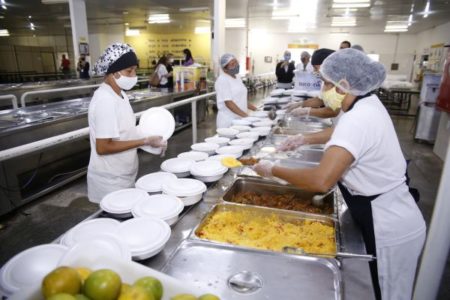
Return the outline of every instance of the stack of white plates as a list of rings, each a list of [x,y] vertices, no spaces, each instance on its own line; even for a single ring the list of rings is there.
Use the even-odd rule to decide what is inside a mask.
[[[225,137],[213,136],[214,137],[205,138],[205,142],[210,143],[214,143],[220,145],[218,146],[222,146],[227,145],[230,140],[230,139]]]
[[[254,139],[250,138],[241,138],[230,141],[229,144],[232,145],[241,146],[246,150],[250,149],[253,145],[254,141]]]
[[[240,132],[245,132],[250,130],[251,128],[250,126],[240,125],[234,125],[230,127],[230,128],[238,130]]]
[[[175,129],[175,121],[172,114],[168,110],[161,107],[152,107],[144,112],[141,116],[137,130],[138,134],[143,138],[151,136],[162,136],[164,140],[168,140],[173,134]],[[141,149],[150,153],[157,154],[161,154],[161,148],[155,148],[148,146],[142,146]]]
[[[244,120],[246,119],[244,118],[240,119],[236,119],[232,120],[232,124],[235,125],[242,125],[247,126],[251,125],[252,122],[248,120]]]
[[[245,120],[251,123],[259,121],[259,118],[258,117],[250,116],[248,117],[242,118],[242,120]]]
[[[9,297],[14,293],[18,291],[35,285],[39,285],[47,274],[57,267],[59,261],[68,249],[66,246],[55,244],[44,244],[27,249],[17,254],[6,263],[0,270],[0,299],[2,296]]]
[[[219,136],[222,137],[230,138],[231,139],[235,137],[239,132],[240,131],[235,129],[229,128],[217,128],[216,131]]]
[[[66,246],[71,247],[77,243],[86,240],[90,240],[94,236],[105,233],[109,233],[117,236],[118,228],[120,222],[116,220],[109,218],[98,218],[82,222],[78,224],[67,232],[61,239],[61,244]]]
[[[211,156],[206,160],[213,160],[221,162],[223,158],[230,157],[239,158],[235,155],[225,154],[219,154]]]
[[[149,195],[145,190],[136,188],[129,188],[116,191],[108,194],[101,200],[100,204],[100,208],[104,211],[109,213],[119,218],[125,218],[131,216],[131,210],[135,203],[139,202],[139,201],[148,199]]]
[[[177,179],[177,176],[172,173],[166,172],[155,172],[143,176],[137,180],[136,185],[135,183],[136,188],[146,191],[148,193],[160,193],[161,191],[161,187],[163,183],[168,181]]]
[[[194,160],[195,161],[200,161],[204,160],[209,157],[208,153],[199,151],[190,151],[188,152],[184,152],[177,155],[178,158]]]
[[[272,120],[264,120],[257,122],[253,123],[253,126],[256,127],[268,127],[273,125],[274,124]]]
[[[253,141],[257,141],[259,138],[259,134],[257,132],[249,131],[250,132],[245,132],[239,133],[236,137],[240,139],[245,138],[249,138],[255,140]]]
[[[168,182],[163,185],[162,189],[164,194],[172,195],[180,198],[183,202],[185,206],[193,205],[198,202],[202,199],[203,194],[207,189],[206,185],[202,182],[198,180],[194,179],[183,178]]]
[[[249,114],[253,117],[261,118],[265,118],[268,117],[268,111],[254,111]]]
[[[191,167],[190,172],[195,178],[201,181],[206,182],[214,182],[219,180],[226,173],[228,169],[222,165],[221,161],[212,160],[214,161],[206,161],[194,163]]]
[[[290,96],[294,91],[294,89],[286,89],[288,90],[284,90],[282,94],[285,95]]]
[[[127,244],[131,252],[133,259],[140,260],[149,258],[157,254],[162,250],[169,239],[171,234],[170,226],[164,221],[160,219],[152,217],[140,217],[128,220],[121,223],[118,229],[120,238]]]
[[[241,157],[243,153],[244,149],[245,151],[244,147],[240,146],[225,146],[216,150],[216,153],[219,154],[225,154],[229,156],[233,156],[237,158]]]
[[[273,96],[275,96],[282,95],[285,90],[283,89],[276,89],[272,91],[271,91],[270,95]]]
[[[133,217],[147,217],[145,216],[154,217],[160,219],[166,222],[170,225],[173,225],[178,219],[179,214],[183,211],[184,205],[182,201],[178,198],[174,196],[165,194],[161,194],[157,195],[153,195],[149,197],[148,201],[142,201],[136,204],[135,205],[132,210]]]
[[[271,127],[267,127],[269,126],[265,127],[258,127],[252,128],[251,132],[256,132],[261,136],[266,136],[270,133],[271,129]]]
[[[281,99],[280,97],[277,101],[277,104],[285,104],[290,102],[291,100],[291,98],[289,97],[283,97]]]
[[[161,169],[166,172],[169,172],[174,174],[178,177],[180,178],[189,176],[190,174],[189,170],[192,163],[194,163],[194,160],[189,159],[177,158],[173,158],[171,159],[165,160],[161,165]]]
[[[202,143],[198,143],[191,145],[191,149],[195,151],[198,151],[208,153],[206,154],[211,155],[215,153],[215,150],[219,148],[220,146],[219,144],[204,142]]]
[[[263,100],[263,104],[267,104],[265,105],[272,104],[276,104],[278,100],[278,98],[269,97],[264,99]]]

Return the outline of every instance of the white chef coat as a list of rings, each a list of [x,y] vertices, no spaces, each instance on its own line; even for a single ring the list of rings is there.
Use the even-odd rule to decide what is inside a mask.
[[[240,118],[240,116],[234,113],[229,109],[225,106],[225,101],[233,101],[242,111],[247,112],[248,105],[247,98],[248,93],[246,88],[242,81],[241,77],[236,74],[235,78],[227,74],[224,73],[220,74],[215,83],[215,86],[218,110],[217,121],[217,128],[221,128],[228,127],[232,125],[232,120]]]
[[[332,146],[341,146],[351,153],[355,160],[350,167],[344,174],[341,181],[347,188],[352,195],[359,195],[368,196],[382,194],[371,202],[377,255],[378,274],[383,300],[394,299],[410,299],[416,266],[425,238],[425,223],[423,217],[409,191],[405,181],[406,163],[392,122],[387,111],[376,95],[372,95],[358,101],[350,111],[344,113],[340,118],[329,141],[326,145],[326,149]]]
[[[165,65],[163,64],[159,64],[157,68],[157,74],[160,80],[160,85],[164,85],[168,83],[168,81],[167,77],[168,71]]]
[[[120,189],[133,187],[138,169],[138,162],[137,149],[132,149],[113,154],[99,155],[96,150],[96,138],[111,138],[117,140],[132,140],[138,138],[136,127],[136,119],[126,94],[122,91],[122,98],[116,94],[108,84],[104,83],[95,91],[90,104],[88,114],[90,133],[91,154],[88,169],[88,196],[90,201],[98,203],[106,194]]]
[[[313,73],[314,69],[310,62],[308,62],[308,64],[306,66],[306,71],[311,73],[312,71]],[[300,62],[300,63],[296,65],[296,71],[301,71],[299,70],[303,71],[304,70],[304,66],[303,63]]]

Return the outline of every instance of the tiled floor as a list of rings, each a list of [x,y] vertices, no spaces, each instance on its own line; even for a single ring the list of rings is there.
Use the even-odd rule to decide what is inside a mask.
[[[43,197],[7,216],[0,219],[1,228],[0,233],[0,266],[15,254],[31,246],[50,242],[79,222],[97,210],[98,206],[89,202],[86,197],[86,179],[84,177]],[[432,151],[431,145],[414,142],[413,138],[414,120],[410,117],[392,116],[406,158],[411,160],[409,171],[412,186],[419,189],[422,197],[419,204],[428,225],[430,220],[442,170],[442,162]],[[161,162],[167,158],[174,157],[181,152],[188,151],[192,141],[191,129],[187,129],[178,133],[171,139],[165,159],[143,153],[139,154],[140,168],[138,176],[158,170]],[[211,109],[206,120],[199,125],[198,139],[201,140],[215,133],[215,116]],[[448,261],[442,281],[438,299],[450,299],[450,261]]]

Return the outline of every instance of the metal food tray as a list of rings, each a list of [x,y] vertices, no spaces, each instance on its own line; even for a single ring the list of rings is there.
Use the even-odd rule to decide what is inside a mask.
[[[196,288],[210,291],[223,299],[243,299],[248,300],[275,299],[343,299],[342,277],[341,272],[335,260],[315,257],[299,256],[265,251],[260,253],[249,249],[232,247],[225,245],[216,245],[199,241],[188,240],[181,243],[168,260],[162,271]]]
[[[337,219],[329,216],[292,211],[256,206],[233,203],[220,203],[213,206],[209,212],[205,214],[201,221],[192,231],[189,237],[190,240],[197,240],[216,245],[227,245],[234,249],[250,249],[253,251],[260,252],[283,253],[282,251],[274,251],[257,248],[246,247],[218,241],[210,240],[198,236],[197,232],[203,228],[211,217],[218,212],[227,211],[243,212],[244,211],[250,212],[254,215],[266,216],[269,217],[274,215],[287,222],[306,220],[316,221],[328,224],[333,226],[335,231],[335,247],[337,253],[341,248],[340,244],[339,225]],[[334,257],[335,253],[331,253],[329,254],[320,254],[323,256]],[[308,256],[308,253],[304,254]]]
[[[318,195],[317,193],[309,192],[300,189],[290,185],[284,185],[271,181],[258,178],[250,178],[237,178],[234,182],[225,192],[222,198],[225,202],[234,203],[237,203],[232,200],[233,196],[243,191],[247,192],[260,194],[281,195],[288,193],[292,193],[302,199],[312,199],[313,195]],[[337,208],[335,194],[333,193],[324,198],[324,203],[329,203],[333,209],[333,214],[302,212],[310,214],[330,216],[333,217],[337,217]],[[265,205],[257,205],[247,204],[245,205],[270,207]],[[279,210],[279,208],[269,207],[271,208]]]

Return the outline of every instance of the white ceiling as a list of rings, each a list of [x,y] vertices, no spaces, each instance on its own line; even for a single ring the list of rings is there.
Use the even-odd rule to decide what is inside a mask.
[[[177,0],[86,0],[89,32],[99,32],[108,30],[108,25],[129,23],[131,27],[135,27],[145,30],[164,33],[177,32],[192,32],[195,26],[199,25],[200,20],[207,21],[211,19],[213,0],[193,0],[189,1]],[[425,7],[426,0],[371,0],[371,6],[350,13],[356,18],[357,26],[337,28],[330,26],[332,17],[337,16],[342,16],[343,10],[331,9],[332,0],[281,0],[276,0],[278,10],[291,7],[291,1],[298,3],[304,1],[308,4],[317,1],[316,28],[307,28],[305,32],[312,33],[345,32],[362,34],[383,33],[386,21],[401,18],[407,20],[414,2],[414,20],[407,33],[416,33],[450,21],[450,9],[449,0],[431,0],[430,15],[426,18],[421,14]],[[40,0],[5,0],[8,10],[0,9],[0,29],[8,29],[12,35],[60,35],[70,33],[70,25],[68,4],[43,5]],[[227,10],[226,14],[228,18],[246,18],[248,7],[249,29],[264,29],[274,32],[287,32],[290,23],[286,20],[272,20],[272,13],[274,9],[274,0],[227,0]],[[147,20],[149,13],[170,13],[171,24],[148,24]],[[302,19],[310,15],[305,16],[306,6],[300,5],[297,12],[292,8],[292,16],[300,15]],[[179,8],[195,8],[204,7],[210,8],[201,11],[191,12],[181,12]],[[29,14],[36,28],[33,33],[29,28]]]

